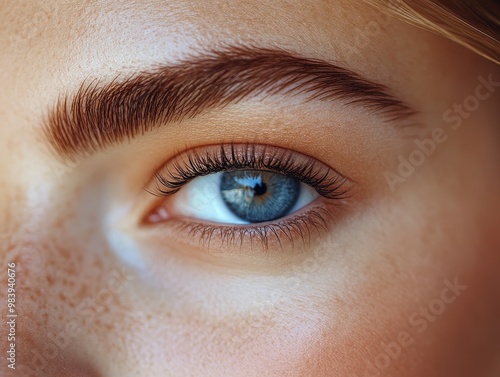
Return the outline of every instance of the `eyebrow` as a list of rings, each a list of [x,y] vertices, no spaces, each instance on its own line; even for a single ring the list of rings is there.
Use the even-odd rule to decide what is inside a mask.
[[[148,71],[142,71],[121,80],[117,77],[109,83],[101,84],[99,80],[84,81],[74,95],[62,95],[49,111],[44,123],[44,133],[49,143],[61,157],[75,159],[81,155],[90,155],[115,144],[122,143],[171,122],[176,122],[188,117],[194,117],[206,110],[223,107],[231,103],[236,103],[250,96],[264,95],[304,95],[307,101],[341,100],[348,105],[357,105],[393,120],[405,118],[415,113],[408,105],[393,96],[387,87],[369,80],[352,71],[327,61],[305,57],[280,49],[243,46],[229,46],[224,48],[195,55],[173,64],[157,66]]]

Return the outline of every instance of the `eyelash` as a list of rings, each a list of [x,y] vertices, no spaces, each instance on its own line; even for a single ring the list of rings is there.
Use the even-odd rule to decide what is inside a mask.
[[[266,170],[282,174],[298,180],[312,187],[322,196],[328,199],[345,199],[349,190],[344,187],[347,180],[338,173],[331,177],[331,169],[322,169],[312,158],[308,158],[310,164],[298,163],[294,157],[294,153],[289,151],[275,151],[271,156],[265,155],[268,150],[266,146],[262,146],[262,152],[257,154],[257,145],[241,144],[220,145],[219,153],[213,153],[209,151],[202,152],[194,151],[187,156],[188,160],[185,167],[177,163],[173,163],[173,171],[168,169],[165,173],[155,172],[156,187],[160,196],[169,196],[174,194],[186,184],[195,178],[223,171],[240,170],[245,169]]]
[[[216,147],[195,149],[174,160],[169,166],[155,173],[155,190],[146,189],[155,196],[167,197],[176,193],[185,185],[195,178],[223,171],[250,169],[271,171],[292,177],[310,186],[317,191],[320,196],[336,203],[334,210],[340,209],[339,201],[349,198],[350,186],[347,179],[332,169],[312,158],[288,150],[260,145],[230,143]],[[246,240],[253,246],[256,240],[262,244],[263,249],[268,250],[271,236],[274,236],[279,246],[283,248],[283,237],[293,247],[294,242],[298,237],[305,245],[310,239],[314,230],[328,230],[330,221],[336,220],[330,210],[323,205],[317,205],[312,208],[298,211],[272,223],[245,225],[211,224],[197,223],[190,220],[177,221],[178,230],[186,231],[193,240],[196,235],[205,249],[210,249],[210,242],[217,238],[223,246],[243,245]]]

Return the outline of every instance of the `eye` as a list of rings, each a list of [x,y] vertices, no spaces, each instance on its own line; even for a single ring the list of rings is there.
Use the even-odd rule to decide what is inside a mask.
[[[196,178],[189,183],[178,193],[173,201],[171,209],[176,215],[184,216],[216,223],[239,224],[248,224],[274,221],[297,211],[315,200],[319,195],[313,188],[301,182],[297,179],[278,173],[260,170],[236,170],[238,171],[221,172]]]
[[[185,152],[174,157],[155,173],[154,179],[146,190],[162,199],[145,217],[144,223],[149,226],[159,226],[163,235],[187,242],[217,243],[219,247],[234,246],[243,247],[248,244],[253,248],[258,240],[267,249],[271,236],[282,248],[285,241],[293,242],[298,238],[303,239],[311,235],[314,229],[327,229],[335,215],[344,204],[352,184],[347,178],[330,167],[314,158],[291,150],[263,145],[239,144],[225,144],[217,146],[199,147]]]

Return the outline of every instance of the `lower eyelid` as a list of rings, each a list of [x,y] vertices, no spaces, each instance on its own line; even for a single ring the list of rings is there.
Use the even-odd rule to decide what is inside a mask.
[[[313,202],[298,211],[279,220],[267,223],[234,225],[211,223],[188,218],[172,219],[159,224],[147,225],[147,227],[156,227],[153,231],[155,235],[167,241],[202,249],[205,252],[213,254],[250,254],[261,255],[270,253],[291,252],[305,252],[302,248],[318,240],[331,231],[334,224],[342,214],[344,204],[332,203],[337,201],[319,197]]]

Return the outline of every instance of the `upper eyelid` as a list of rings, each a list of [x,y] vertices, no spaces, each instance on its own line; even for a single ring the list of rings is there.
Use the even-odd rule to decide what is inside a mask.
[[[205,162],[196,159],[202,157],[199,153],[206,153],[207,159],[206,164],[215,164],[221,168],[215,171],[207,169],[207,174],[230,169],[254,169],[269,170],[280,173],[278,167],[284,169],[281,173],[289,175],[296,174],[296,178],[314,187],[324,197],[340,198],[347,197],[353,184],[348,178],[329,166],[314,158],[301,153],[274,146],[247,144],[237,144],[232,143],[195,148],[171,159],[161,168],[155,172],[153,182],[156,189],[156,194],[150,183],[144,189],[157,197],[174,194],[185,184],[190,182],[183,167],[179,166],[179,160],[189,159],[183,163],[188,165],[186,169],[193,169],[193,164],[201,165],[201,169],[206,168]],[[217,151],[219,151],[219,155],[225,155],[226,161],[216,161]],[[190,172],[193,179],[197,176],[203,175],[198,170]],[[169,169],[169,165],[174,168],[175,172]],[[302,163],[297,163],[299,159],[303,159]],[[265,154],[271,150],[273,154]],[[195,152],[200,150],[205,152]],[[161,186],[165,187],[163,191]]]

